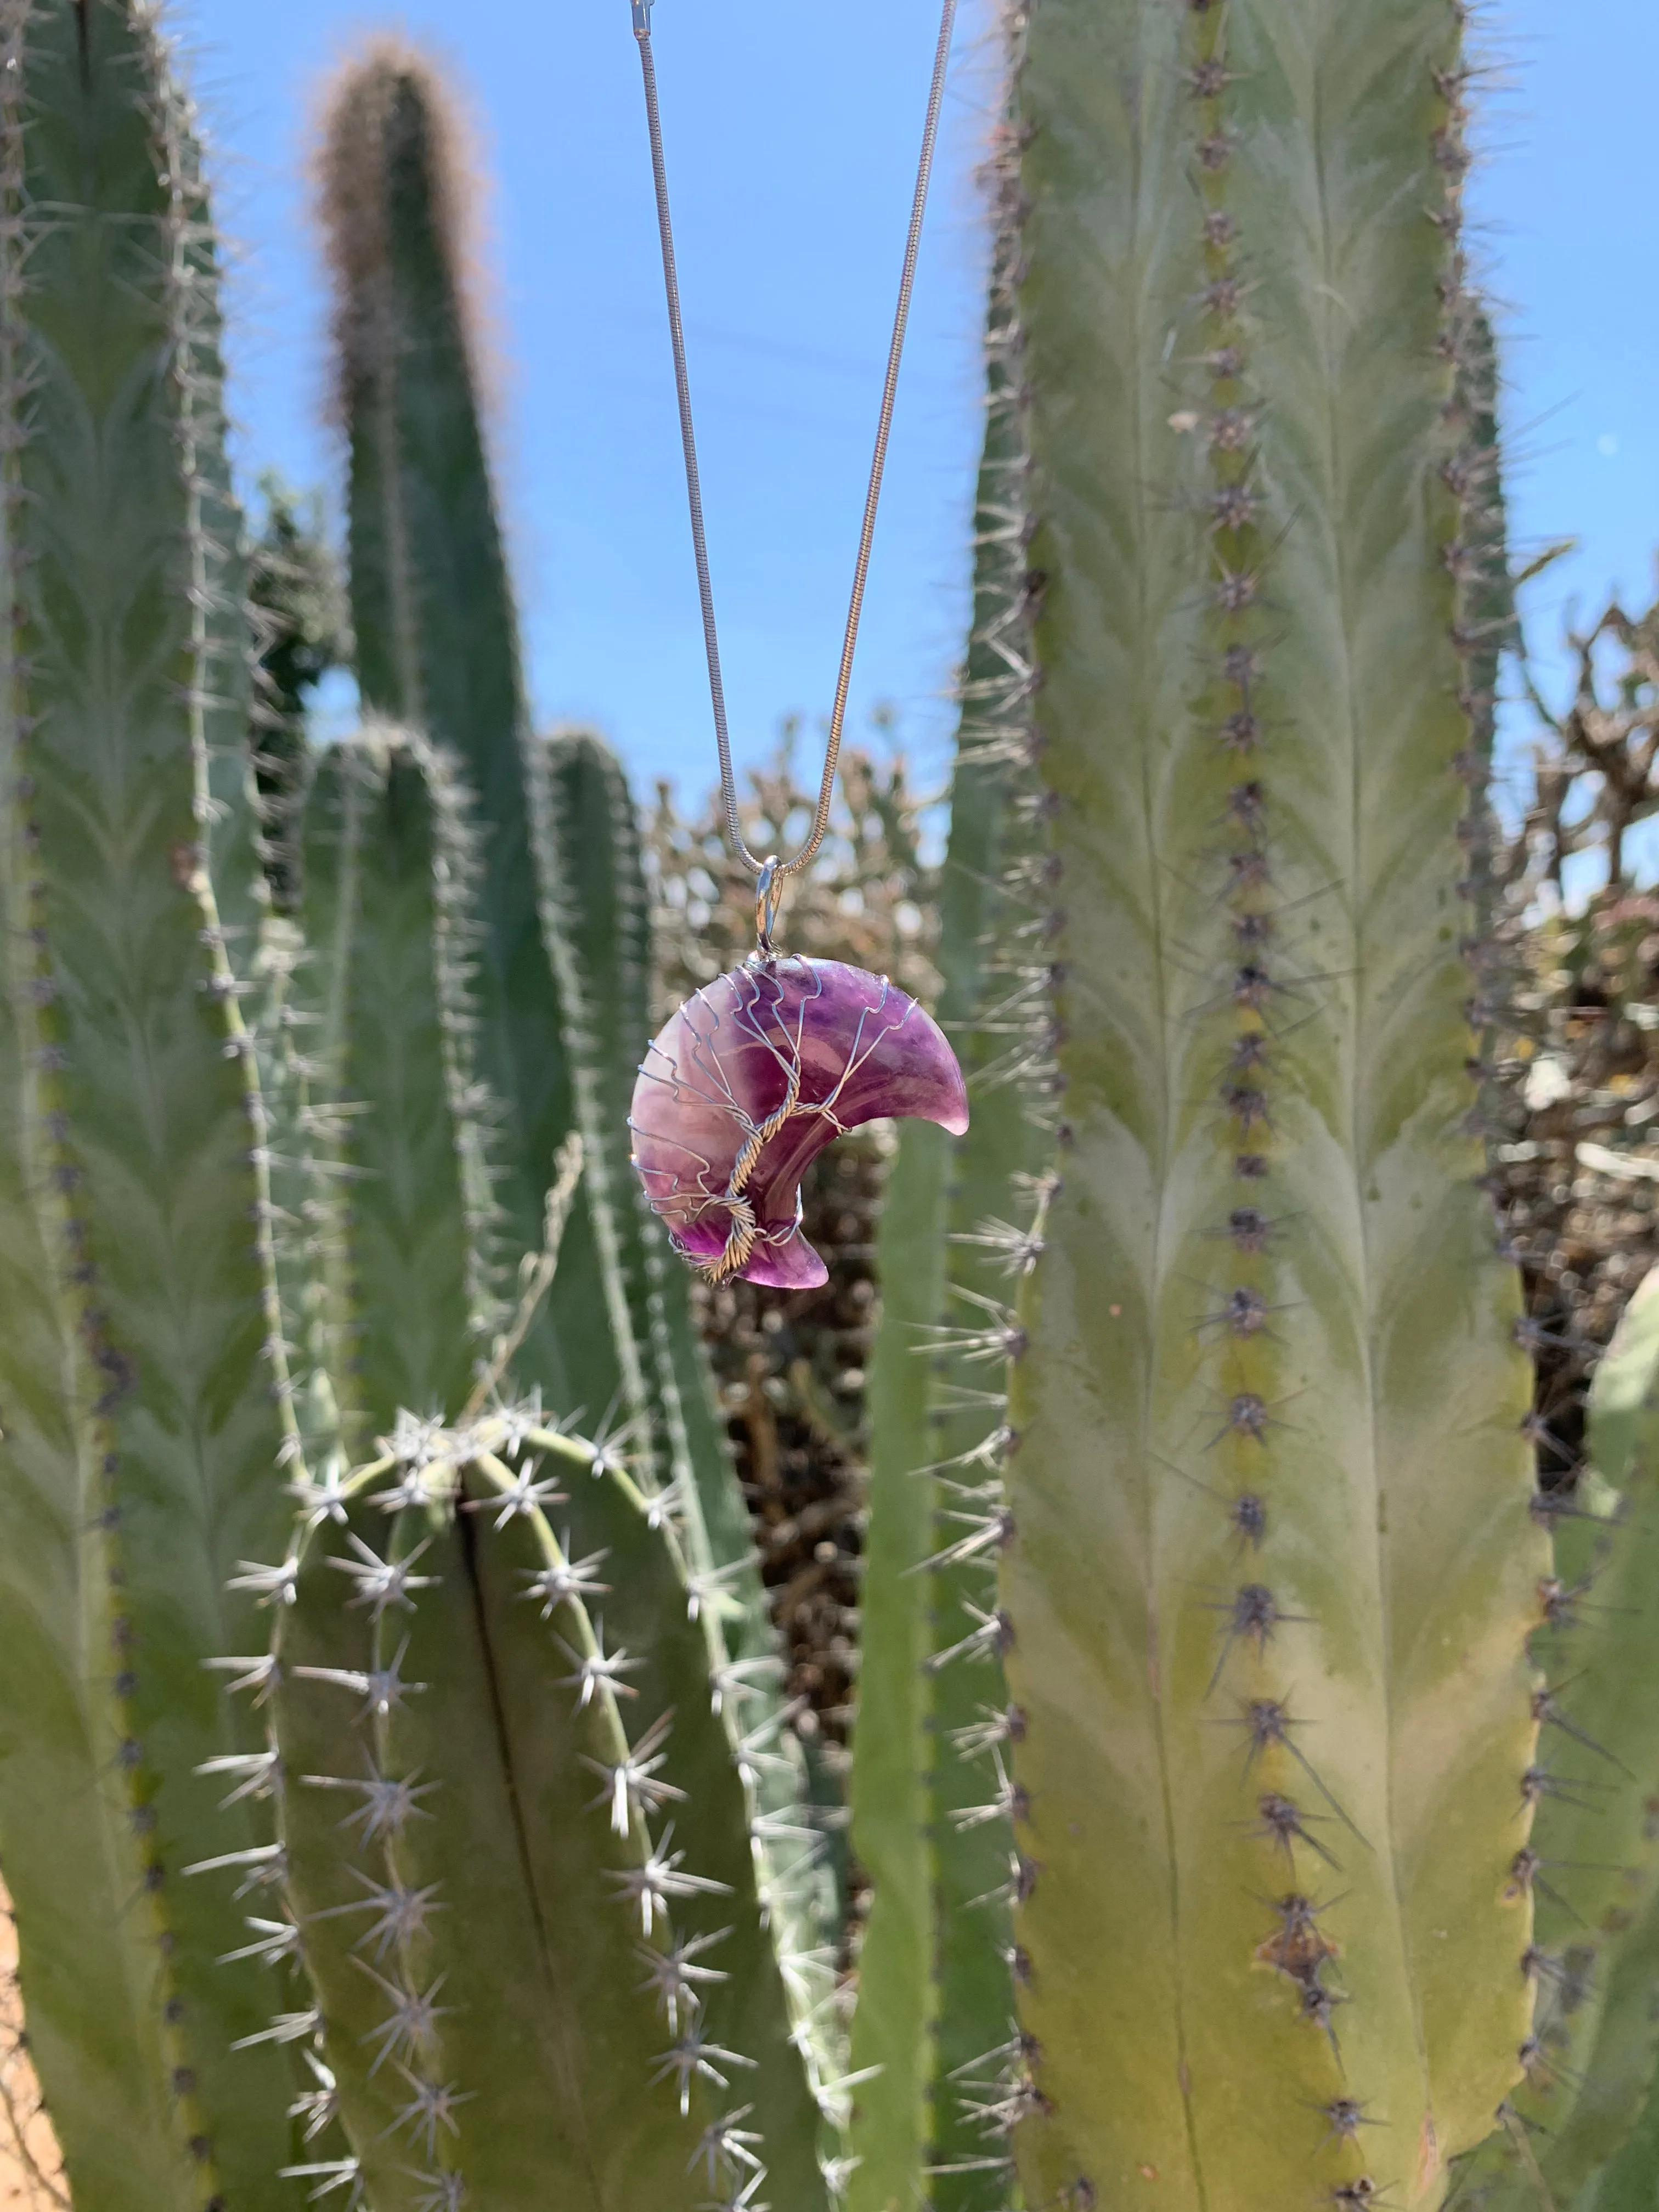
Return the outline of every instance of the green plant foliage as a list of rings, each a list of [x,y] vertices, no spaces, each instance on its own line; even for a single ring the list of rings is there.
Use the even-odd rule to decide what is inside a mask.
[[[896,2212],[924,2199],[943,2212],[978,2212],[1009,2201],[1000,2084],[1014,2032],[1007,1892],[1014,1840],[1008,1759],[1013,1730],[994,1629],[1002,1520],[1000,1474],[1010,1442],[994,1318],[1038,1248],[1030,1231],[1007,1220],[1038,1205],[1054,1136],[1038,1085],[1044,1041],[1042,1011],[1024,983],[1036,823],[1023,806],[1030,622],[1019,512],[1026,464],[1010,228],[1002,226],[987,331],[988,427],[976,503],[975,625],[966,665],[948,848],[939,885],[939,1013],[969,1075],[974,1117],[968,1134],[953,1141],[924,1123],[903,1124],[879,1250],[884,1312],[871,1389],[875,1431],[854,1786],[854,1844],[875,1887],[863,1948],[853,2053],[855,2071],[881,2068],[859,2091],[850,2142],[860,2160],[848,2186],[853,2212]]]
[[[1500,653],[1516,641],[1486,322],[1459,246],[1462,11],[1451,0],[1050,0],[1006,15],[1010,87],[993,166],[986,441],[951,818],[941,862],[900,765],[851,752],[823,867],[799,886],[785,928],[936,1000],[971,1085],[972,1126],[954,1141],[927,1123],[820,1164],[804,1202],[824,1214],[835,1272],[819,1307],[728,1284],[692,1297],[629,1160],[629,1101],[665,973],[690,991],[748,954],[751,901],[714,817],[644,832],[616,759],[580,732],[532,738],[488,458],[467,185],[437,73],[381,40],[334,87],[322,150],[363,728],[339,746],[305,741],[309,692],[345,647],[319,528],[279,487],[250,547],[231,490],[220,396],[219,252],[189,111],[140,0],[0,0],[0,1863],[15,1905],[30,2040],[79,2212],[1638,2212],[1659,2158],[1659,1699],[1652,1696],[1659,1291],[1632,1304],[1589,1396],[1591,1468],[1530,1405],[1522,1348],[1561,1352],[1511,1170],[1577,1147],[1577,1103],[1535,1147],[1483,1150],[1526,1049],[1502,1043],[1510,956],[1490,940],[1575,841],[1565,783],[1500,840],[1485,796]],[[1587,992],[1612,979],[1597,1066],[1627,1154],[1621,1080],[1644,1065],[1649,921],[1625,879],[1625,833],[1650,811],[1650,625],[1614,613],[1580,641],[1574,743],[1600,762],[1612,879],[1588,922],[1558,915],[1532,942]],[[751,844],[782,843],[801,795],[787,756],[741,801]],[[857,1678],[854,1855],[827,1867],[838,1734]],[[1621,644],[1623,720],[1600,714],[1595,652]],[[1525,1104],[1571,1023],[1535,1023]],[[1524,1316],[1488,1192],[1534,1272]],[[723,1407],[710,1391],[698,1319],[723,1339]]]
[[[823,2203],[813,2102],[757,1893],[743,1779],[714,1692],[737,1693],[708,1607],[696,1607],[668,1516],[585,1444],[512,1415],[454,1430],[405,1420],[386,1455],[309,1510],[275,1651],[274,1743],[289,1780],[283,1811],[291,1909],[315,1990],[320,2062],[374,2203],[407,2212],[434,2201],[516,2206],[544,2191],[568,2206],[698,2205],[763,2169],[793,2204]]]
[[[295,806],[301,793],[307,753],[307,715],[312,696],[325,676],[349,662],[350,648],[342,582],[327,537],[320,496],[302,500],[272,471],[258,479],[264,506],[264,523],[248,558],[247,599],[258,644],[258,696],[252,732],[255,777],[265,830],[265,872],[273,902],[280,912],[291,912],[300,894],[299,868],[292,844]]]
[[[616,1303],[612,1333],[623,1351],[628,1406],[645,1417],[664,1478],[682,1486],[690,1516],[687,1538],[702,1567],[722,1570],[736,1644],[750,1657],[773,1649],[746,1511],[714,1411],[707,1361],[694,1329],[684,1270],[673,1259],[657,1218],[641,1205],[630,1158],[628,1109],[641,1056],[651,1033],[651,921],[639,824],[620,763],[596,737],[572,732],[541,742],[532,750],[532,805],[544,927],[565,1012],[589,1207],[605,1261],[605,1281]]]
[[[572,1072],[557,986],[541,933],[526,761],[530,739],[514,610],[486,452],[476,332],[469,311],[464,228],[471,198],[452,106],[430,65],[395,41],[374,42],[334,86],[325,120],[320,181],[334,283],[337,392],[349,446],[349,583],[362,700],[453,753],[475,795],[489,853],[479,889],[478,1072],[502,1107],[495,1185],[505,1240],[515,1256],[539,1247],[543,1201],[556,1148],[574,1124]],[[520,1353],[520,1371],[561,1405],[588,1404],[591,1419],[627,1395],[626,1350],[615,1338],[615,1290],[594,1296],[607,1264],[580,1202],[568,1235],[568,1268]]]
[[[555,1402],[629,1432],[694,1496],[714,1558],[744,1588],[755,1649],[769,1648],[744,1513],[714,1414],[706,1361],[690,1322],[689,1291],[627,1164],[626,1100],[650,1033],[648,908],[632,802],[610,756],[587,738],[534,741],[528,730],[512,595],[489,474],[465,234],[471,191],[453,107],[431,66],[394,41],[380,40],[348,68],[332,91],[322,155],[323,199],[335,279],[337,390],[350,447],[349,572],[359,684],[364,699],[451,753],[474,796],[483,854],[474,890],[478,926],[471,1050],[477,1078],[498,1104],[490,1172],[501,1242],[510,1263],[540,1246],[543,1200],[556,1147],[574,1128],[584,1134],[586,1172],[566,1236],[565,1262],[517,1356],[516,1376]]]
[[[1659,1580],[1659,1278],[1650,1274],[1632,1301],[1589,1390],[1589,1432],[1592,1470],[1572,1492],[1554,1493],[1555,1559],[1544,1622],[1532,1643],[1542,1674],[1535,1706],[1543,1724],[1538,1760],[1524,1784],[1537,1809],[1531,1842],[1516,1858],[1511,1880],[1535,1891],[1535,1931],[1528,1966],[1540,1993],[1522,2080],[1502,2110],[1503,2128],[1471,2162],[1463,2192],[1504,2212],[1536,2205],[1541,2189],[1556,2205],[1573,2204],[1632,2133],[1650,2095],[1659,2051],[1653,1996],[1659,1973],[1659,1716],[1649,1675]]]
[[[276,1990],[225,1874],[187,1878],[192,1863],[267,1839],[262,1741],[236,1724],[204,1658],[248,1647],[255,1594],[228,1588],[241,1559],[270,1556],[289,1515],[277,1468],[286,1428],[268,1357],[259,1109],[229,963],[253,912],[253,814],[234,706],[246,698],[247,640],[234,623],[241,573],[221,441],[215,271],[187,112],[145,13],[121,0],[4,10],[0,140],[7,313],[0,336],[0,405],[5,410],[3,904],[7,970],[0,1037],[0,1339],[4,1344],[0,1561],[0,1850],[18,1917],[31,2047],[82,2212],[143,2204],[168,2212],[282,2203],[290,2088],[286,2054],[258,2043]],[[208,833],[228,900],[223,915],[206,878]]]
[[[488,1149],[494,1107],[471,1066],[477,1020],[470,980],[480,865],[470,801],[455,768],[422,740],[390,728],[333,745],[318,760],[305,800],[302,846],[305,927],[321,1015],[323,1079],[313,1086],[313,1110],[336,1116],[337,1166],[343,1171],[343,1294],[346,1318],[332,1365],[333,1395],[351,1451],[390,1430],[400,1409],[438,1413],[463,1401],[505,1316],[494,1279],[495,1232]]]
[[[1053,1006],[1060,1176],[1016,1318],[1000,1638],[1023,1729],[1013,1747],[1022,2028],[1003,2107],[1030,2203],[1110,2203],[1154,2176],[1167,2204],[1248,2209],[1278,2201],[1441,2203],[1449,2160],[1487,2132],[1530,2030],[1530,1899],[1510,1881],[1536,1735],[1526,1648],[1549,1563],[1530,1505],[1516,1290],[1477,1188],[1457,833],[1469,732],[1459,705],[1456,355],[1466,331],[1455,226],[1462,154],[1458,22],[1443,0],[1333,11],[1282,0],[1190,11],[1059,0],[1025,25],[1007,157],[1019,204],[1037,614],[1034,767],[1048,826],[1034,978]]]
[[[721,1623],[763,1618],[678,1277],[649,1276],[637,1307],[566,1296],[582,1326],[547,1336],[542,1314],[574,1172],[543,1203],[554,1153],[534,1176],[534,1223],[501,1221],[490,1144],[514,1141],[515,1092],[498,1115],[479,1065],[512,1029],[501,899],[528,898],[531,977],[514,1044],[565,1046],[532,872],[516,724],[480,760],[493,781],[487,870],[462,768],[422,728],[376,727],[258,787],[249,570],[222,450],[214,242],[189,119],[146,13],[118,0],[9,10],[0,130],[11,314],[0,334],[8,606],[0,901],[8,919],[0,1103],[7,1125],[0,1261],[12,1365],[0,1455],[0,1640],[15,1694],[0,1713],[0,1846],[19,1919],[31,2044],[82,2212],[140,2202],[161,2212],[285,2205],[372,2183],[379,2207],[459,2202],[442,2083],[418,2074],[425,2027],[340,2057],[326,2015],[355,2020],[387,1989],[304,1886],[362,1871],[385,1838],[374,1798],[358,1830],[288,1779],[260,1717],[290,1679],[259,1651],[261,1607],[315,1659],[357,1660],[386,1607],[326,1567],[356,1528],[343,1471],[362,1439],[399,1437],[411,1481],[447,1419],[495,1402],[538,1327],[603,1428],[620,1361],[647,1344],[655,1397],[617,1411],[605,1457],[522,1418],[584,1480],[580,1522],[629,1567],[619,1607],[652,1656],[650,1708],[629,1816],[611,1828],[579,1757],[626,1744],[616,1717],[644,1687],[623,1678],[577,1698],[562,1747],[543,1725],[567,1652],[601,1650],[573,1590],[564,1644],[516,1585],[519,1559],[558,1559],[529,1473],[480,1552],[472,1518],[418,1487],[377,1533],[416,1549],[424,1516],[453,1567],[412,1631],[431,1679],[423,1703],[382,1715],[391,1760],[465,1749],[478,1771],[406,1839],[469,1889],[452,2032],[512,2108],[522,2027],[556,2092],[547,2137],[592,2200],[691,2203],[758,2169],[747,2130],[698,2145],[726,2065],[753,2073],[770,2167],[797,2204],[820,2200],[815,1962],[787,1939],[816,1838],[795,1814],[781,1717],[748,1712],[777,1663],[760,1642],[728,1655]],[[592,1017],[573,1040],[593,1103],[594,1183],[619,1246],[641,1211],[605,1108],[644,1041],[649,944],[633,816],[612,763],[586,755],[550,775],[561,973]],[[723,1908],[679,1982],[664,2022],[599,1872],[629,1875],[648,1964],[671,1898]],[[465,2136],[479,2203],[542,2183],[546,2161],[477,2113]],[[682,1881],[662,1809],[718,1872]],[[305,1711],[290,1744],[295,1771],[330,1770]],[[288,740],[313,629],[293,621]],[[282,1560],[296,1487],[312,1550]],[[481,684],[501,673],[470,615]],[[533,1935],[556,1893],[562,1949]],[[344,1612],[331,1631],[314,1601],[319,1577]],[[501,883],[503,822],[521,837]],[[637,1449],[643,1492],[617,1465]],[[583,2045],[598,2009],[618,2027]]]
[[[931,2147],[929,2055],[938,2021],[934,1948],[933,1812],[927,1782],[932,1760],[929,1593],[921,1572],[933,1544],[936,1504],[925,1468],[933,1443],[928,1415],[932,1382],[922,1335],[942,1304],[944,1214],[951,1139],[936,1125],[916,1121],[902,1131],[878,1244],[884,1309],[869,1396],[875,1437],[862,1604],[861,1661],[852,1790],[854,1850],[874,1888],[860,1957],[860,1996],[853,2045],[854,2070],[878,2069],[856,2089],[850,2138],[860,2160],[849,2183],[849,2203],[884,2207],[915,2202]]]

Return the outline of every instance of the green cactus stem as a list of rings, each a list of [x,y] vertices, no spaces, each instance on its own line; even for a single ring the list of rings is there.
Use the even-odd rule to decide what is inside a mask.
[[[434,70],[398,41],[379,40],[344,70],[329,102],[320,164],[321,199],[335,289],[338,404],[350,446],[349,575],[359,685],[365,703],[453,751],[475,795],[487,854],[480,890],[478,1073],[503,1106],[496,1186],[505,1239],[515,1255],[538,1249],[554,1154],[574,1123],[572,1082],[557,987],[540,933],[525,757],[530,741],[513,596],[486,450],[476,331],[469,311],[462,228],[470,197],[458,121]],[[592,1419],[628,1395],[608,1297],[593,1296],[603,1263],[581,1200],[567,1235],[566,1263],[519,1357],[521,1376],[560,1405],[586,1404]]]
[[[645,1410],[661,1479],[680,1486],[688,1505],[687,1544],[699,1567],[724,1571],[726,1633],[738,1656],[760,1656],[773,1645],[746,1508],[714,1402],[708,1363],[696,1332],[684,1272],[652,1211],[641,1202],[629,1158],[628,1109],[641,1059],[652,1035],[650,910],[638,818],[619,763],[596,737],[573,731],[542,741],[532,750],[532,816],[544,929],[565,1012],[577,1124],[583,1138],[586,1184],[596,1234],[606,1255],[605,1285],[617,1303],[612,1331],[628,1361],[629,1406]]]
[[[496,1236],[488,1149],[494,1108],[471,1064],[477,1022],[470,979],[480,862],[469,796],[454,764],[416,735],[386,727],[331,746],[319,757],[304,801],[301,848],[304,923],[312,953],[311,992],[320,1002],[321,1080],[313,1085],[313,1113],[332,1118],[337,1172],[344,1176],[342,1268],[345,1322],[332,1364],[333,1396],[345,1417],[344,1445],[354,1455],[391,1427],[400,1408],[435,1413],[464,1401],[504,1316],[494,1279]]]
[[[282,1814],[293,1919],[302,1930],[325,2068],[356,2163],[338,2169],[390,2212],[449,2203],[512,2207],[539,2196],[570,2207],[697,2206],[763,2173],[790,2204],[823,2203],[815,2148],[818,2124],[756,1891],[743,1784],[714,1698],[738,1698],[708,1607],[696,1609],[667,1518],[582,1443],[510,1413],[456,1431],[405,1419],[388,1454],[309,1510],[275,1649],[274,1737],[287,1778]]]
[[[1531,2029],[1530,1900],[1510,1880],[1537,1733],[1527,1650],[1549,1562],[1530,1501],[1516,1281],[1495,1254],[1473,1109],[1457,828],[1470,762],[1455,623],[1460,518],[1451,486],[1462,156],[1459,12],[1445,0],[1334,11],[1291,0],[1175,10],[1148,0],[1054,0],[1026,20],[1006,161],[1019,204],[1039,611],[1033,756],[1049,828],[1031,972],[1052,999],[1060,1175],[1018,1314],[990,1318],[1014,1358],[999,1639],[1024,1729],[1013,1747],[1021,2051],[1001,2106],[1028,2203],[1109,2205],[1152,2186],[1167,2206],[1248,2212],[1276,2202],[1441,2203],[1449,2160],[1486,2133]]]
[[[278,1468],[288,1423],[276,1318],[265,1297],[263,1124],[228,958],[253,921],[252,805],[233,739],[248,659],[219,412],[215,256],[188,112],[147,10],[124,0],[56,0],[0,10],[0,255],[5,619],[0,696],[5,986],[0,995],[0,1850],[17,1914],[31,2046],[81,2212],[281,2205],[292,2083],[285,2053],[256,2042],[281,1988],[227,1872],[186,1876],[200,1859],[262,1850],[269,1837],[264,1738],[228,1710],[208,1656],[251,1648],[258,1592],[225,1589],[240,1559],[270,1557],[289,1516]],[[228,882],[222,916],[205,872],[210,841]]]
[[[346,1464],[334,1378],[344,1371],[350,1333],[345,1231],[349,1167],[342,1157],[349,1115],[331,1103],[325,1071],[339,1064],[339,1042],[324,1050],[323,972],[289,915],[271,914],[262,928],[250,1006],[252,1035],[266,1140],[272,1269],[299,1455],[307,1466],[342,1471]]]
[[[708,1960],[725,1978],[705,1986],[702,2014],[709,2035],[753,2061],[742,2072],[741,2096],[755,2104],[773,2200],[810,2209],[824,2203],[818,2147],[832,2141],[812,2090],[834,2104],[834,2085],[823,2072],[828,2052],[813,2017],[830,1993],[822,1959],[801,1949],[816,1883],[820,1834],[800,1805],[799,1767],[780,1735],[769,1668],[760,1677],[721,1632],[725,1579],[691,1565],[672,1495],[647,1498],[620,1468],[568,1482],[568,1500],[556,1514],[566,1547],[583,1558],[604,1554],[607,1591],[591,1608],[605,1620],[607,1637],[639,1656],[624,1716],[630,1741],[660,1744],[662,1784],[678,1794],[662,1805],[686,1864],[720,1887],[685,1898],[674,1908],[677,1936],[708,1946]]]
[[[930,1461],[932,1374],[919,1352],[942,1301],[944,1214],[951,1139],[936,1124],[903,1123],[883,1207],[878,1254],[884,1303],[868,1395],[872,1440],[851,1795],[854,1846],[874,1891],[862,1945],[852,2050],[858,2084],[849,2139],[860,2161],[848,2180],[851,2212],[915,2202],[929,2154],[930,2051],[936,2028],[933,1808],[927,1780],[931,1762],[930,1603],[923,1568],[933,1544],[936,1502],[923,1469]]]
[[[808,1789],[799,1744],[782,1709],[780,1663],[744,1499],[714,1405],[708,1361],[692,1316],[688,1275],[642,1196],[629,1158],[629,1104],[650,1030],[650,913],[638,820],[619,763],[597,738],[572,732],[542,741],[532,750],[532,816],[544,936],[558,979],[592,1224],[601,1252],[629,1404],[639,1418],[635,1446],[650,1480],[676,1499],[682,1540],[692,1574],[703,1584],[730,1660],[746,1670],[746,1730],[766,1737],[769,1751],[753,1771],[760,1820],[758,1847],[781,1947],[797,1961],[798,1992],[812,2022],[803,2029],[820,2081],[843,2070],[841,2039],[822,2002],[840,1929],[836,1895],[820,1834],[809,1851],[796,1833]]]
[[[1029,1078],[1041,1068],[1046,1013],[1024,982],[1038,824],[1024,799],[1030,611],[1020,516],[1026,465],[1009,228],[1003,224],[994,267],[987,334],[988,425],[976,501],[975,620],[965,669],[950,839],[939,888],[940,1019],[962,1057],[974,1107],[968,1134],[952,1142],[926,1124],[903,1123],[878,1246],[884,1310],[872,1380],[873,1451],[854,1783],[854,1844],[874,1884],[852,2047],[854,2072],[881,2067],[857,2092],[848,2201],[853,2212],[896,2212],[924,2199],[939,2212],[986,2212],[1009,2201],[1010,2176],[996,2122],[1015,2009],[1006,1893],[1013,1849],[1008,1705],[998,1650],[982,1630],[994,1618],[1007,1430],[1000,1364],[961,1340],[964,1323],[1000,1305],[1035,1253],[1030,1237],[1007,1218],[1028,1217],[1053,1145],[1052,1115]]]

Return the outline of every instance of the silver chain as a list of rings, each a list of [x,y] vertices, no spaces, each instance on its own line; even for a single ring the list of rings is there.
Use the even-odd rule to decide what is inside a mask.
[[[690,512],[727,833],[733,852],[757,878],[757,923],[763,949],[768,949],[781,883],[809,866],[820,848],[828,825],[935,149],[958,0],[945,0],[900,286],[818,799],[811,833],[799,851],[787,860],[758,857],[750,850],[740,828],[706,536],[650,27],[653,0],[633,0],[633,25],[641,56]]]

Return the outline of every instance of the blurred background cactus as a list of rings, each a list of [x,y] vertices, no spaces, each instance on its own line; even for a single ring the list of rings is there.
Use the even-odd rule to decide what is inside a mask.
[[[331,85],[319,166],[349,527],[337,562],[318,499],[265,479],[257,529],[237,511],[223,441],[216,242],[190,106],[140,0],[0,4],[0,398],[5,534],[0,1094],[0,1840],[27,2016],[0,2024],[0,2114],[34,2203],[222,2212],[301,2205],[968,2212],[1474,2203],[1637,2212],[1659,2188],[1659,1698],[1653,1692],[1658,1305],[1631,1295],[1659,1259],[1656,618],[1613,608],[1571,643],[1577,681],[1521,780],[1492,775],[1501,667],[1522,672],[1498,476],[1493,343],[1460,243],[1468,66],[1453,5],[1066,0],[1005,10],[973,617],[949,792],[919,787],[888,716],[845,756],[831,837],[787,908],[789,945],[883,972],[938,1012],[970,1079],[973,1127],[868,1124],[814,1163],[802,1204],[830,1280],[810,1293],[693,1281],[636,1190],[624,1116],[642,1047],[678,1003],[750,954],[754,899],[712,800],[636,805],[615,756],[583,730],[536,731],[526,703],[470,271],[472,183],[440,73],[399,40],[372,40]],[[815,733],[793,723],[741,794],[750,846],[787,846],[811,812]],[[316,691],[336,670],[356,678],[361,726],[319,744]]]
[[[1534,1335],[1540,1460],[1548,1480],[1571,1483],[1583,1444],[1586,1379],[1635,1286],[1659,1257],[1659,1166],[1651,1126],[1659,1111],[1659,941],[1647,823],[1659,800],[1654,761],[1659,729],[1654,611],[1632,618],[1615,603],[1587,630],[1569,632],[1571,697],[1558,712],[1526,671],[1539,733],[1506,807],[1510,830],[1497,866],[1504,888],[1499,933],[1514,974],[1515,1050],[1499,1079],[1505,1108],[1494,1164],[1509,1231],[1523,1271]]]

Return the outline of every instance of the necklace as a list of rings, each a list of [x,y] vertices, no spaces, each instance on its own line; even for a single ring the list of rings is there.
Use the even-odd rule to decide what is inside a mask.
[[[640,52],[690,516],[727,836],[733,853],[756,878],[757,952],[683,1004],[647,1049],[629,1111],[635,1160],[649,1205],[665,1220],[677,1249],[716,1283],[737,1276],[780,1288],[809,1290],[828,1280],[824,1264],[801,1234],[800,1178],[834,1136],[880,1115],[919,1115],[960,1134],[969,1122],[964,1083],[954,1054],[932,1017],[886,979],[843,963],[780,953],[774,939],[785,884],[814,861],[828,827],[954,30],[957,0],[945,0],[818,798],[809,836],[793,856],[756,856],[740,828],[704,521],[651,29],[653,0],[632,0],[633,27]]]

